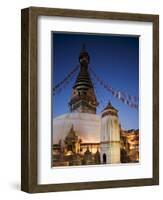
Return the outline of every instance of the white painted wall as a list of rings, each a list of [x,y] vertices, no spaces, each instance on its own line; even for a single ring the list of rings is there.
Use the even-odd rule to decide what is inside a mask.
[[[118,117],[113,115],[107,115],[103,117],[102,116],[101,123],[101,131],[100,133],[101,137],[101,141],[102,143],[100,145],[101,157],[101,161],[103,161],[103,156],[105,153],[106,157],[106,163],[110,164],[111,163],[120,163],[120,131]]]
[[[1,136],[0,143],[0,199],[18,199],[16,200],[25,199],[47,199],[49,200],[54,199],[58,200],[67,199],[89,199],[93,198],[95,199],[107,198],[116,200],[125,198],[126,200],[131,199],[136,200],[145,198],[152,199],[162,199],[163,194],[162,173],[161,174],[161,186],[156,186],[133,188],[110,189],[100,190],[95,190],[72,192],[66,192],[42,194],[30,195],[20,191],[20,9],[29,6],[39,6],[54,7],[98,10],[115,11],[125,12],[152,13],[160,14],[160,36],[163,32],[162,20],[163,16],[163,5],[161,5],[162,0],[143,0],[139,1],[125,0],[77,0],[33,0],[20,0],[12,1],[6,0],[1,2],[0,11],[0,53],[0,71],[1,69],[0,78],[0,89],[1,93],[0,102],[0,132]],[[162,141],[163,123],[160,123],[160,141]],[[163,102],[163,94],[160,89],[160,102]],[[163,158],[161,158],[160,164],[161,164],[160,168],[163,168]],[[163,153],[163,145],[160,145],[160,152]],[[163,77],[160,81],[160,85],[163,85]],[[160,68],[160,76],[163,75],[162,69]],[[160,117],[161,121],[163,116],[161,112]],[[161,111],[163,109],[162,104],[160,104]],[[161,64],[162,58],[160,58],[160,66]],[[161,38],[159,42],[163,42]],[[160,48],[162,51],[162,46]]]
[[[111,141],[120,141],[120,134],[119,121],[117,116],[109,115],[102,117],[101,122],[101,140],[102,142]]]

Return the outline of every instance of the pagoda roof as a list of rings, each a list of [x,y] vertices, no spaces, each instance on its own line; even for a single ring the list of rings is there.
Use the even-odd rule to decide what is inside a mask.
[[[114,111],[118,112],[118,110],[112,106],[111,102],[109,101],[108,105],[105,107],[103,111],[111,109],[112,110],[116,110]]]
[[[88,88],[92,88],[93,86],[92,82],[90,78],[90,76],[88,70],[81,70],[78,75],[75,83],[74,87],[78,89]]]

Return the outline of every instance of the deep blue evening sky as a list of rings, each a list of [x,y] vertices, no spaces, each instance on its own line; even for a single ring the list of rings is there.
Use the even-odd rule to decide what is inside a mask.
[[[110,85],[117,90],[126,92],[131,95],[138,96],[139,90],[139,38],[137,37],[110,35],[91,35],[59,33],[53,33],[52,38],[53,45],[52,49],[53,63],[53,86],[59,82],[64,79],[67,74],[79,63],[78,58],[83,44],[85,44],[90,57],[90,64],[89,64],[98,75]],[[120,121],[122,128],[129,129],[138,128],[138,111],[135,109],[130,107],[114,97],[108,92],[100,85],[96,81],[95,86],[97,93],[97,97],[98,101],[102,101],[103,105],[101,104],[97,110],[98,114],[108,102],[110,100],[112,104],[115,108],[119,110],[119,115]],[[53,117],[69,112],[68,103],[70,99],[72,91],[72,87],[75,81],[76,76],[60,93],[54,96],[53,101]]]

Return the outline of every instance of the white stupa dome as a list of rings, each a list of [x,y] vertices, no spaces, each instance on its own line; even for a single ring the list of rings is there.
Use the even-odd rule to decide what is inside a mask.
[[[53,119],[53,142],[54,144],[58,143],[61,138],[62,141],[62,143],[73,125],[76,133],[82,141],[84,143],[96,143],[100,142],[100,128],[101,120],[100,115],[93,114],[87,113],[67,113],[69,114],[64,114],[57,117]]]

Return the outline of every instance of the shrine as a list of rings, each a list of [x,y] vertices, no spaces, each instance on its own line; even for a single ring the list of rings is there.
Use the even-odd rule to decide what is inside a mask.
[[[79,55],[80,70],[78,74],[74,84],[72,88],[72,94],[68,103],[69,111],[71,112],[58,116],[53,119],[53,145],[52,149],[53,155],[53,166],[71,166],[86,165],[109,164],[113,164],[129,162],[138,162],[139,158],[139,133],[137,129],[137,131],[133,130],[132,133],[123,131],[121,128],[118,114],[118,110],[114,108],[110,101],[101,112],[97,115],[97,108],[99,104],[95,92],[94,86],[91,78],[89,69],[90,57],[84,45]],[[135,146],[129,147],[129,146],[133,141],[131,142],[131,138],[134,138]],[[69,77],[73,74],[76,68],[67,76]],[[121,96],[121,94],[117,93],[116,97]],[[109,88],[110,91],[112,89],[110,88],[105,85],[105,88]],[[60,85],[59,83],[55,89],[57,89]],[[99,79],[97,75],[93,74]],[[105,83],[102,81],[100,82],[103,84]]]

